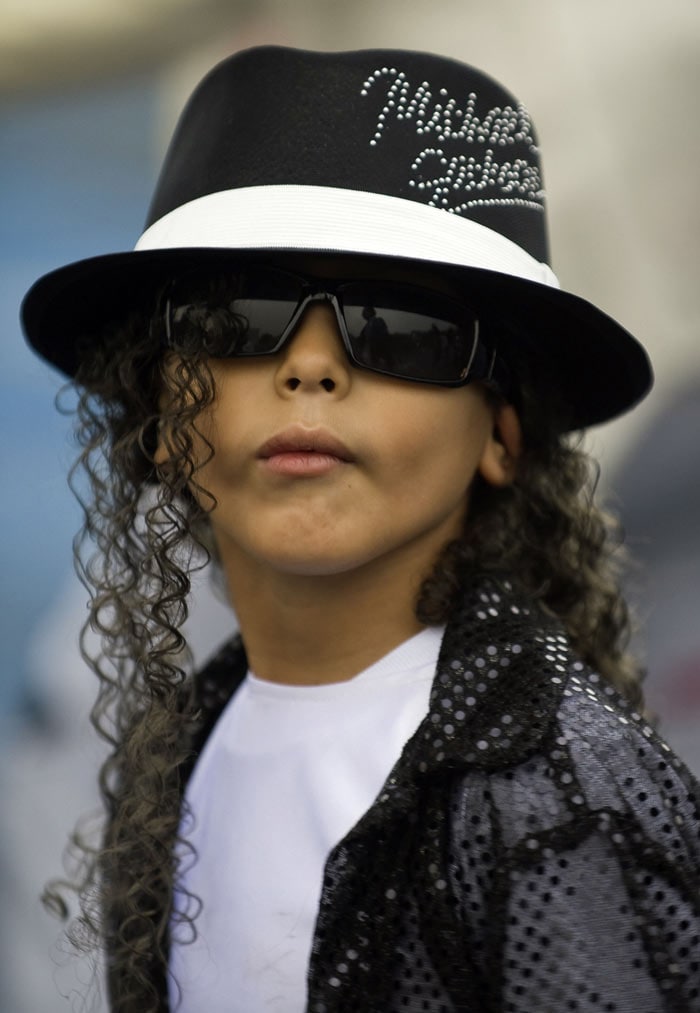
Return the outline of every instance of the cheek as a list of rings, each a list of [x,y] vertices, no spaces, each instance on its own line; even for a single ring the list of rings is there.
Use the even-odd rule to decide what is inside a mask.
[[[208,490],[219,499],[225,494],[229,497],[241,480],[241,464],[236,453],[236,432],[235,421],[209,416],[198,419],[197,425],[198,433],[193,438],[193,456],[197,466],[194,477],[195,483]]]
[[[206,485],[205,479],[220,482],[228,476],[234,481],[238,476],[239,456],[236,449],[240,446],[240,436],[244,422],[255,410],[255,403],[249,403],[250,393],[244,384],[237,384],[225,368],[214,362],[210,366],[214,383],[215,397],[213,403],[201,413],[196,422],[196,431],[193,435],[195,459],[200,466],[199,478]]]
[[[440,504],[453,508],[466,497],[480,462],[491,427],[490,414],[485,404],[462,388],[458,391],[439,391],[436,396],[419,399],[405,406],[400,425],[387,423],[386,457],[383,462],[388,482],[396,489],[398,497],[410,496],[413,503]]]
[[[438,392],[438,396],[424,399],[422,403],[407,404],[400,417],[402,421],[387,422],[387,441],[395,443],[394,455],[397,462],[413,466],[418,463],[431,470],[439,470],[453,466],[462,471],[476,468],[490,431],[490,419],[486,406],[471,398],[449,395],[465,395],[465,390]]]

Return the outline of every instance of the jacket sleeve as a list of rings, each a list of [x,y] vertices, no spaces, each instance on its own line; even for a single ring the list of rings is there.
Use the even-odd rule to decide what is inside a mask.
[[[453,887],[465,932],[464,945],[480,950],[493,993],[487,1008],[512,1013],[541,1013],[621,1011],[640,1013],[700,1013],[700,826],[697,781],[643,721],[591,693],[565,695],[556,722],[540,753],[507,770],[474,772],[463,780],[454,798],[451,848]]]

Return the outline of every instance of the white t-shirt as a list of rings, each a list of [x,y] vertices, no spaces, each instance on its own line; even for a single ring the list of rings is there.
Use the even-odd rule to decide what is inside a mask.
[[[184,944],[192,931],[174,926],[170,968],[181,991],[170,981],[172,1009],[189,1013],[302,1013],[306,1002],[306,980],[325,863],[331,849],[351,830],[375,800],[404,746],[427,713],[443,629],[429,627],[349,681],[320,686],[285,686],[262,680],[249,673],[221,715],[199,759],[186,791],[194,822],[182,830],[196,850],[197,860],[187,863],[182,884],[202,901],[195,943]]]

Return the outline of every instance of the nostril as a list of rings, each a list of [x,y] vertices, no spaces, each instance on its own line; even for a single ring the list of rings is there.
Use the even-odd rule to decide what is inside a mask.
[[[327,377],[318,381],[320,386],[327,392],[331,392],[335,390],[336,386],[336,381],[331,378]],[[300,387],[302,383],[301,379],[293,376],[288,378],[285,382],[287,389],[294,391]]]

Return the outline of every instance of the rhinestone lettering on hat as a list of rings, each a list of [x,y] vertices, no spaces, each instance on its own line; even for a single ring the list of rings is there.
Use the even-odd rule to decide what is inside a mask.
[[[491,108],[481,116],[476,111],[478,100],[476,93],[470,92],[463,107],[442,87],[436,98],[429,82],[424,81],[417,87],[411,85],[406,74],[394,67],[380,67],[363,82],[361,96],[368,96],[372,88],[383,78],[388,86],[384,104],[378,115],[374,134],[369,143],[375,147],[382,139],[388,123],[391,119],[414,125],[417,139],[436,139],[419,150],[410,167],[409,185],[424,193],[429,205],[457,214],[474,207],[515,205],[539,211],[544,210],[544,192],[538,163],[523,157],[507,157],[514,146],[535,156],[537,149],[529,114],[522,104]]]

